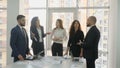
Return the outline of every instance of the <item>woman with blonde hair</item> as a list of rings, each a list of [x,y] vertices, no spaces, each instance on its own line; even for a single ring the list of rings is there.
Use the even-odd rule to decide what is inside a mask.
[[[53,39],[52,50],[52,56],[63,56],[63,40],[65,40],[67,38],[65,29],[64,29],[63,25],[63,21],[61,19],[57,19],[56,24],[56,26],[53,30],[51,36],[52,41]]]

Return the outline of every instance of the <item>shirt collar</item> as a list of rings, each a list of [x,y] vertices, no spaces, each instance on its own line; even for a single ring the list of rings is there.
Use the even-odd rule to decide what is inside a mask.
[[[91,25],[90,28],[91,28],[96,25]]]
[[[94,26],[96,25],[91,25],[91,26],[87,28],[87,32]]]
[[[18,24],[18,25],[20,28],[20,29],[24,28],[22,26]]]

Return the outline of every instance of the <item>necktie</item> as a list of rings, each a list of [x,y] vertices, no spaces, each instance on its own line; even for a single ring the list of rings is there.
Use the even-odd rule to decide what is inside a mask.
[[[23,27],[22,30],[22,34],[24,35],[25,39],[26,43],[27,42],[26,33],[25,29]]]
[[[25,37],[26,33],[25,35],[25,30],[26,29],[22,28],[22,33]]]

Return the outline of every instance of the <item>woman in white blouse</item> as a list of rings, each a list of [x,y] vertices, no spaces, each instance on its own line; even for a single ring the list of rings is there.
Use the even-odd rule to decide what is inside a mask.
[[[51,36],[52,41],[53,39],[52,50],[52,56],[63,56],[63,40],[66,40],[67,36],[66,37],[66,32],[63,26],[63,21],[61,19],[57,19],[56,24],[56,26],[53,30]]]

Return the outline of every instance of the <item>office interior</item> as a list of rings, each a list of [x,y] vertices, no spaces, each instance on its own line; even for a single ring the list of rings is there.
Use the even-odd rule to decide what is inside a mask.
[[[119,43],[120,37],[120,26],[119,28],[120,22],[120,6],[120,0],[0,0],[0,68],[6,68],[7,65],[13,63],[13,58],[11,57],[10,38],[10,32],[12,28],[16,25],[17,25],[16,17],[18,14],[22,14],[26,16],[26,27],[25,27],[28,33],[29,36],[30,34],[30,23],[31,19],[35,16],[38,16],[40,20],[40,24],[45,27],[44,28],[45,32],[49,32],[53,29],[55,25],[56,19],[60,18],[64,21],[63,25],[65,28],[67,32],[67,36],[68,35],[69,29],[72,22],[72,21],[76,19],[80,21],[81,26],[84,33],[85,35],[87,31],[86,23],[87,17],[91,16],[92,15],[96,16],[97,20],[97,24],[96,24],[101,33],[101,36],[99,44],[99,57],[96,62],[97,66],[97,68],[119,68],[120,66],[120,52],[119,54],[120,46],[120,41]],[[46,56],[51,56],[51,45],[52,41],[50,40],[50,36],[46,36],[44,44],[45,44],[45,52]],[[29,39],[29,46],[32,53],[31,42],[30,37]],[[64,50],[66,49],[67,45],[67,41],[64,41]]]

